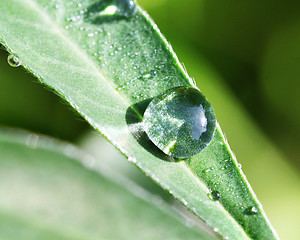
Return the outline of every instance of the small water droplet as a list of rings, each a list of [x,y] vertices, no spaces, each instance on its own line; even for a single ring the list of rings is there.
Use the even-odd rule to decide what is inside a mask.
[[[242,168],[242,164],[238,163],[237,165],[240,170]]]
[[[246,208],[244,211],[245,214],[248,215],[254,215],[259,213],[259,209],[257,207],[253,206]]]
[[[151,74],[149,73],[145,73],[145,75],[144,73],[142,77],[147,79],[151,77]]]
[[[151,70],[150,73],[151,77],[156,77],[157,76],[157,72],[155,70]]]
[[[137,10],[136,8],[136,4],[134,0],[116,0],[116,4],[118,11],[119,14],[127,18],[131,17],[136,14]]]
[[[13,67],[18,67],[22,64],[21,63],[20,59],[16,56],[12,54],[10,54],[7,59],[9,65]]]
[[[137,162],[136,158],[129,156],[128,159],[129,162],[136,163]]]
[[[206,173],[213,171],[211,170],[215,169],[212,167],[207,169],[206,169],[201,172]]]
[[[219,201],[221,198],[221,194],[217,191],[212,191],[212,192],[208,194],[209,198],[214,201]]]
[[[98,12],[92,12],[88,14],[91,16],[95,16],[93,15],[100,16],[107,16],[111,15],[121,16],[127,18],[134,16],[137,12],[136,4],[135,0],[105,0],[105,1],[95,4],[96,8],[98,8]]]
[[[157,76],[157,72],[154,70],[150,70],[152,71],[143,74],[142,76],[143,78],[148,79],[153,78]]]
[[[218,228],[214,228],[213,231],[217,233],[219,230]]]
[[[153,99],[146,109],[143,122],[145,131],[152,142],[167,155],[177,158],[186,158],[197,154],[207,147],[212,139],[215,131],[216,121],[213,109],[207,100],[201,92],[194,88],[188,87],[175,87],[177,88],[170,89]]]
[[[182,199],[182,201],[183,205],[187,206],[188,204],[188,202],[184,199]]]

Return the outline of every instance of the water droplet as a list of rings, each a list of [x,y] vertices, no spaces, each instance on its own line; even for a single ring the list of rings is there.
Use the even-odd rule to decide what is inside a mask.
[[[157,76],[157,72],[155,70],[151,70],[150,73],[151,77],[156,77]]]
[[[206,173],[213,171],[211,170],[215,169],[212,167],[207,169],[206,169],[201,172]]]
[[[129,162],[136,163],[137,162],[136,158],[129,156],[128,159]]]
[[[244,212],[245,214],[250,215],[254,215],[259,213],[259,209],[257,207],[253,206],[246,208]]]
[[[221,194],[217,191],[212,191],[209,195],[208,193],[209,198],[214,201],[217,201],[221,199]]]
[[[136,8],[136,4],[134,0],[115,0],[116,2],[116,6],[118,10],[118,14],[119,14],[127,18],[131,17],[136,14],[137,10]]]
[[[151,70],[150,72],[145,73],[140,77],[147,79],[153,78],[157,76],[157,72],[155,70]]]
[[[92,16],[105,16],[114,15],[121,16],[127,18],[129,18],[135,15],[137,11],[136,4],[135,0],[104,0],[101,2],[97,3],[94,5],[97,10],[98,8],[98,12],[90,12],[89,15]]]
[[[188,202],[184,199],[182,199],[182,201],[183,205],[187,206],[188,204]]]
[[[20,59],[16,56],[12,54],[10,54],[7,59],[9,65],[13,67],[18,67],[22,64],[21,63]]]
[[[150,103],[146,109],[143,122],[145,131],[152,142],[167,155],[177,158],[186,158],[197,154],[203,150],[210,142],[212,140],[216,125],[216,121],[213,109],[207,100],[201,92],[194,88],[188,87],[175,87],[177,88],[170,89],[154,98]]]

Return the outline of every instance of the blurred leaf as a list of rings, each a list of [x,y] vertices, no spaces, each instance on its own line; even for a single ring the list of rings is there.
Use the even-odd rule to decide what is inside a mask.
[[[113,143],[126,157],[149,175],[165,189],[171,193],[224,238],[246,239],[250,238],[261,239],[276,239],[276,234],[270,225],[260,205],[240,169],[219,127],[217,128],[213,141],[203,152],[185,161],[175,162],[156,148],[137,127],[147,103],[154,97],[168,89],[178,86],[195,86],[178,62],[176,57],[147,14],[138,7],[137,14],[129,18],[127,17],[135,11],[131,8],[125,9],[111,5],[111,1],[83,1],[79,4],[73,1],[66,1],[59,4],[35,0],[14,0],[5,2],[0,10],[0,34],[3,43],[11,53],[17,54],[25,68],[29,69],[43,82],[54,88],[72,104],[87,120]],[[220,193],[219,201],[212,201],[211,193]],[[149,78],[153,70],[156,74]]]
[[[0,136],[0,178],[1,182],[0,189],[0,239],[7,239],[130,239],[216,239],[211,236],[194,228],[189,228],[181,223],[179,216],[171,213],[171,209],[165,204],[155,204],[154,198],[122,177],[122,185],[131,189],[134,194],[116,184],[102,176],[101,171],[107,172],[102,164],[102,169],[98,168],[98,173],[92,170],[94,159],[70,145],[61,143],[32,134],[13,134],[2,129]]]

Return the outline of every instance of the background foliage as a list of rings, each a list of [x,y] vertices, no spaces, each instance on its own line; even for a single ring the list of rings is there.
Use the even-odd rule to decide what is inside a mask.
[[[282,239],[296,239],[300,237],[300,230],[298,226],[300,211],[299,171],[300,163],[298,156],[300,131],[300,113],[296,96],[300,78],[299,62],[300,58],[300,18],[298,12],[300,3],[291,0],[285,1],[231,1],[230,3],[221,1],[171,0],[140,0],[139,3],[149,12],[172,45],[179,58],[186,66],[190,76],[194,77],[199,87],[209,99],[215,109],[219,122],[227,136],[232,148],[243,166],[243,170],[255,191],[272,223]],[[90,130],[88,126],[69,106],[39,83],[21,68],[13,69],[6,64],[7,53],[2,50],[0,61],[0,125],[24,128],[74,142],[78,142],[86,131]]]

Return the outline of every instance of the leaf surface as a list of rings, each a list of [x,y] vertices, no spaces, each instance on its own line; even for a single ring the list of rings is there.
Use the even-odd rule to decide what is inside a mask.
[[[63,97],[130,160],[134,163],[203,220],[223,238],[242,239],[276,239],[277,237],[254,194],[238,166],[235,158],[218,125],[213,139],[209,146],[201,153],[184,161],[175,161],[158,150],[148,139],[143,131],[141,122],[144,110],[151,99],[168,89],[179,86],[195,86],[180,64],[171,48],[147,14],[137,6],[137,13],[130,17],[124,17],[119,9],[111,8],[111,1],[104,0],[66,1],[12,0],[1,3],[0,14],[0,36],[5,47],[20,58],[24,67],[28,69],[43,82],[55,90]],[[217,191],[220,195],[220,201],[212,201],[210,194]],[[115,9],[114,14],[110,13]]]

